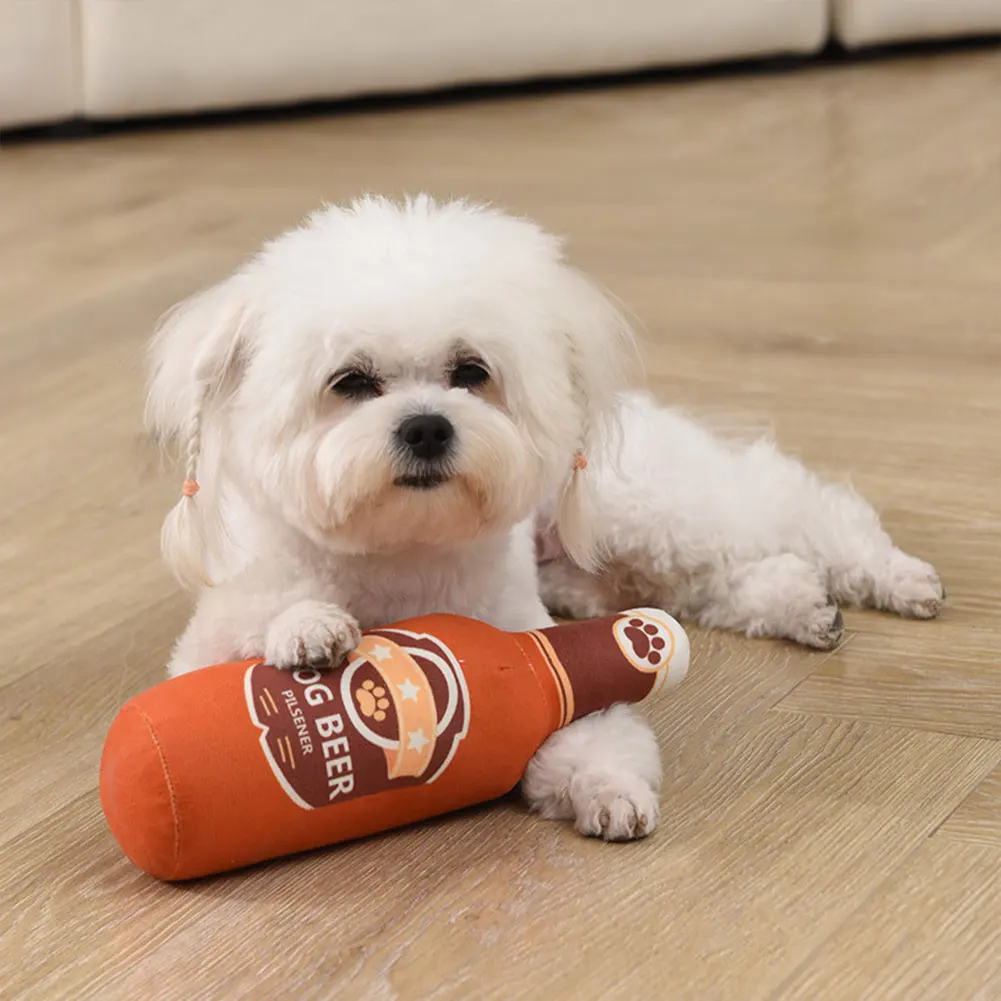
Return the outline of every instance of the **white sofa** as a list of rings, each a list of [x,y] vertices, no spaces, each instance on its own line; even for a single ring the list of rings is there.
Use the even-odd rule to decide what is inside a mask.
[[[849,47],[899,39],[1001,31],[1001,0],[463,0],[143,0],[0,0],[0,128],[78,118],[102,119],[266,105],[456,85],[816,52],[826,44],[832,32]]]

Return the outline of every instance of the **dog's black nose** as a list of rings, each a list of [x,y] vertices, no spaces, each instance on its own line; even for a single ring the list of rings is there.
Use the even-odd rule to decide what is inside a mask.
[[[439,414],[418,414],[405,419],[399,426],[396,433],[399,442],[403,448],[420,460],[436,460],[448,452],[454,435],[454,427],[448,419]]]

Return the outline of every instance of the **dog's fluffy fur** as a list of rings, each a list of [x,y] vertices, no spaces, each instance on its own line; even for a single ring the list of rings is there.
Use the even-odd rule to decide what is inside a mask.
[[[530,222],[462,202],[442,204],[420,197],[401,205],[375,197],[315,213],[304,225],[274,240],[234,275],[168,313],[153,342],[148,415],[162,438],[180,438],[202,490],[181,502],[164,525],[164,554],[183,583],[200,588],[196,612],[173,652],[170,674],[237,657],[262,655],[278,666],[339,662],[367,627],[437,610],[469,615],[513,631],[547,626],[550,610],[582,618],[640,604],[658,605],[705,624],[830,648],[842,633],[838,600],[926,618],[937,613],[943,594],[933,568],[895,549],[869,505],[845,489],[823,484],[765,442],[742,448],[626,389],[633,338],[619,310],[590,282],[564,262],[560,243]],[[620,706],[580,721],[552,736],[534,758],[522,783],[529,803],[545,817],[574,818],[579,831],[616,840],[642,836],[657,825],[660,760],[652,733],[637,713]],[[428,460],[401,438],[400,424],[420,414],[446,418],[454,432],[444,452]],[[590,460],[586,470],[574,470],[578,452]]]

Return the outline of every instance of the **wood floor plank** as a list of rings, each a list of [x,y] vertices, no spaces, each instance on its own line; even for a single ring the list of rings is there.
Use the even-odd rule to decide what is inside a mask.
[[[1001,739],[1001,687],[998,676],[998,653],[1001,648],[1001,632],[994,624],[953,623],[946,619],[930,625],[888,620],[877,630],[858,633],[836,658],[832,658],[783,699],[780,707],[797,712],[814,712],[940,731]]]
[[[147,608],[133,605],[134,615],[121,617],[121,600],[114,610],[115,624],[100,631],[79,629],[75,649],[68,634],[48,656],[40,655],[38,667],[0,689],[0,711],[4,723],[0,743],[0,847],[53,814],[77,796],[96,789],[101,749],[109,726],[122,701],[160,681],[170,647],[184,619],[184,606],[173,597]]]
[[[1001,767],[986,777],[948,819],[936,836],[945,837],[982,844],[1001,849]]]
[[[1001,995],[1001,851],[998,847],[960,844],[935,836],[913,854],[782,990],[773,995],[773,1001],[990,1001]]]

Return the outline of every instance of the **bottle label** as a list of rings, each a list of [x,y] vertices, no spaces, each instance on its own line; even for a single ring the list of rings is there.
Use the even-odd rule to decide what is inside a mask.
[[[687,670],[689,658],[689,640],[680,625],[664,611],[652,608],[641,608],[598,619],[545,629],[531,633],[555,678],[560,697],[561,726],[618,702],[639,702],[662,689],[680,682]]]
[[[260,744],[276,778],[292,800],[303,809],[314,809],[397,787],[433,782],[446,770],[469,727],[470,700],[462,668],[451,650],[436,637],[400,629],[368,630],[343,670],[323,672],[307,668],[287,672],[259,662],[246,670],[244,689],[251,720],[260,730]]]

